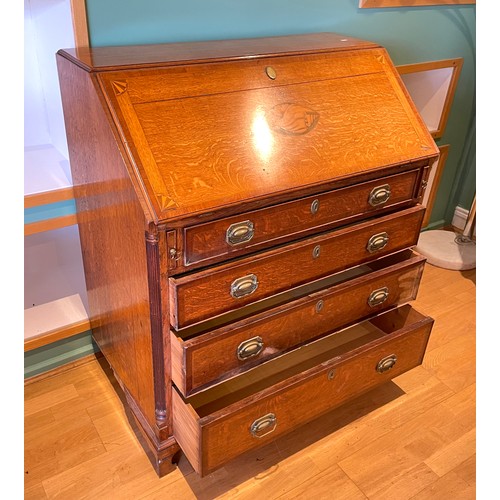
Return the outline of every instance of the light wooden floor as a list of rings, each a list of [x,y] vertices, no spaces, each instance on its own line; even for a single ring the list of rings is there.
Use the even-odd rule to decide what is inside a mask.
[[[475,499],[475,272],[448,271],[427,265],[415,307],[436,319],[423,365],[344,407],[321,418],[300,431],[279,439],[260,450],[247,454],[201,480],[183,456],[177,470],[162,479],[158,479],[127,423],[120,400],[114,392],[115,382],[110,373],[95,360],[66,372],[25,385],[25,499],[57,498],[70,499],[91,498],[130,499],[239,498],[266,499],[280,498],[349,499],[467,499]]]

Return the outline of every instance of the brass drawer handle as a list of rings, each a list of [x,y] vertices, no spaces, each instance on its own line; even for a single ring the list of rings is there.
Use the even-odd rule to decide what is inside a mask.
[[[374,307],[379,305],[383,303],[387,300],[389,293],[388,288],[386,287],[382,287],[382,288],[372,291],[368,299],[368,304],[370,307]]]
[[[389,240],[389,236],[386,232],[382,232],[371,236],[368,241],[366,249],[371,253],[375,252],[384,248],[387,244]]]
[[[253,293],[258,287],[259,283],[255,274],[251,274],[235,279],[231,284],[230,293],[232,297],[236,299],[244,297]]]
[[[237,348],[237,358],[242,361],[247,359],[258,355],[262,350],[264,346],[263,339],[259,336],[257,336],[241,342]]]
[[[226,239],[227,243],[233,246],[249,241],[253,238],[254,234],[254,226],[251,221],[247,220],[233,224],[229,226],[226,232]]]
[[[386,203],[389,199],[391,195],[391,190],[389,184],[378,186],[373,188],[369,195],[369,199],[368,201],[371,206],[377,206]]]
[[[382,373],[383,373],[393,368],[393,367],[396,363],[397,359],[397,355],[393,354],[386,357],[385,357],[378,362],[376,369],[377,372]]]
[[[255,420],[252,424],[250,428],[250,432],[253,436],[257,438],[261,438],[269,434],[274,431],[277,425],[277,420],[275,414],[270,413]]]

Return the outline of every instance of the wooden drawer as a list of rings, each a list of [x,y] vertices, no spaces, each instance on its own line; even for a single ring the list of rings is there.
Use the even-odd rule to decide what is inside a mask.
[[[203,476],[245,451],[264,445],[279,436],[293,430],[352,398],[420,364],[421,364],[433,322],[407,305],[377,316],[371,320],[341,331],[290,353],[232,380],[185,400],[173,388],[174,435],[195,470]]]
[[[355,219],[366,218],[383,209],[393,208],[415,200],[420,173],[420,169],[415,169],[410,171],[381,178],[294,201],[186,228],[184,232],[184,265],[188,266],[199,263],[209,264],[231,256],[237,256],[288,240],[302,237],[315,231],[332,229]]]
[[[235,376],[263,362],[272,359],[297,346],[347,325],[394,306],[415,299],[426,259],[408,250],[336,275],[333,283],[325,289],[281,306],[189,339],[182,339],[178,333],[171,332],[172,379],[182,394],[188,396],[209,386]]]
[[[169,285],[171,325],[176,329],[184,327],[285,291],[342,270],[415,245],[417,241],[425,208],[418,206],[389,215],[333,231],[295,243],[195,273],[169,279]]]

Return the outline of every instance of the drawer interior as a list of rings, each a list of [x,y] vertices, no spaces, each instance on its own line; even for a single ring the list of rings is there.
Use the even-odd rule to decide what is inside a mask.
[[[271,362],[249,371],[235,378],[183,400],[194,408],[199,417],[204,417],[262,390],[330,360],[334,358],[345,359],[361,352],[369,346],[382,343],[415,327],[418,323],[428,319],[409,305],[405,305],[397,309],[390,310],[371,319],[340,331],[287,353]]]

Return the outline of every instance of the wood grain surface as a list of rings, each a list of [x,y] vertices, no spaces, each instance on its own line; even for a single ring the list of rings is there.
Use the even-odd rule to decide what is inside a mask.
[[[149,196],[156,208],[158,219],[167,219],[214,210],[253,199],[289,191],[305,186],[420,159],[435,157],[438,152],[434,142],[415,114],[405,92],[393,75],[386,55],[376,52],[371,57],[384,61],[384,71],[328,80],[316,79],[299,84],[284,85],[272,80],[267,86],[238,92],[209,93],[187,99],[168,99],[134,103],[128,87],[133,78],[122,73],[120,81],[110,80],[105,74],[103,89],[117,119],[117,124],[130,148]],[[301,65],[297,64],[293,71],[300,71]]]
[[[277,356],[290,349],[348,324],[378,313],[383,310],[415,299],[424,263],[424,258],[411,255],[407,258],[377,271],[371,271],[349,281],[284,305],[273,310],[256,315],[250,318],[184,341],[180,340],[172,331],[172,359],[173,367],[172,378],[177,387],[185,396],[209,385],[239,374]],[[242,342],[259,336],[264,346],[258,355],[242,360],[238,358],[237,351]],[[387,297],[381,304],[374,306],[368,305],[368,300],[373,291],[387,288]]]
[[[259,57],[269,57],[277,55],[317,53],[360,49],[379,46],[375,43],[335,33],[315,33],[311,34],[230,40],[174,43],[170,44],[115,47],[98,47],[76,50],[71,48],[60,51],[61,55],[67,58],[76,64],[89,71],[108,70],[123,68],[143,67],[163,65],[176,65],[184,63],[194,63],[223,60],[238,60]]]
[[[127,93],[133,106],[150,102],[197,97],[213,94],[230,93],[267,87],[279,87],[285,85],[293,85],[316,80],[327,80],[379,72],[383,71],[383,61],[375,56],[382,56],[382,49],[376,50],[358,50],[354,52],[340,52],[328,54],[300,55],[293,55],[286,57],[275,57],[264,59],[247,59],[236,64],[229,62],[187,65],[179,68],[170,68],[166,71],[157,68],[123,72],[123,71],[101,73],[99,77],[106,88],[111,88],[118,82],[123,82]],[[272,81],[265,70],[272,67],[276,76]],[[297,65],[301,65],[301,71],[297,71]]]
[[[153,389],[153,375],[150,312],[145,236],[145,216],[132,185],[107,119],[90,76],[78,67],[59,57],[58,63],[75,198],[89,304],[89,314],[94,339],[134,398],[140,405],[151,426],[155,425],[155,407]],[[89,169],[89,163],[100,167]]]
[[[331,360],[251,396],[219,411],[202,418],[200,422],[200,439],[202,462],[201,469],[196,471],[203,475],[244,451],[260,446],[305,423],[347,400],[412,368],[421,363],[432,324],[430,319],[421,317],[405,325],[399,330],[387,332],[392,334],[386,338],[373,341],[370,348],[361,346],[356,354],[348,351],[344,357],[338,355]],[[259,438],[255,437],[248,431],[253,421],[269,413],[276,415],[278,423],[273,432]],[[398,359],[395,367],[384,373],[377,372],[375,368],[380,360],[389,354],[396,354]],[[174,435],[185,432],[185,427],[174,428]],[[334,369],[333,379],[326,376]],[[195,423],[188,426],[191,430]]]
[[[420,364],[431,322],[408,309],[404,321],[373,320],[368,333],[347,338],[337,331],[325,350],[314,351],[318,344],[303,346],[189,398],[194,410],[179,406],[179,396],[169,377],[192,376],[180,360],[186,354],[169,329],[207,332],[214,319],[221,322],[258,319],[264,310],[304,296],[304,303],[337,272],[368,262],[374,263],[372,278],[384,275],[376,264],[381,258],[415,245],[425,209],[415,204],[422,194],[422,174],[439,151],[415,109],[385,49],[375,44],[337,35],[321,34],[212,43],[59,51],[58,60],[93,332],[124,394],[129,421],[159,475],[170,473],[178,450],[176,436],[197,469],[204,474],[255,445],[243,433],[254,410],[263,411],[272,399],[286,414],[301,406],[286,428],[281,425],[276,437],[391,377],[387,372],[374,378],[366,370],[375,371],[369,354],[387,344],[403,349],[392,376]],[[204,236],[191,248],[184,239],[188,227],[227,218],[312,196],[324,195],[316,226],[297,207],[280,220],[278,233],[267,230],[256,238],[262,245],[254,255],[235,254],[226,263],[224,249]],[[414,296],[421,273],[421,262],[412,256],[413,264],[389,271],[392,306]],[[356,301],[381,283],[366,277],[352,283],[359,291],[350,295],[348,284],[342,291],[342,321],[354,322],[350,315],[366,314],[367,306]],[[380,209],[367,206],[367,193],[359,183],[376,183],[389,175],[395,180],[393,200]],[[340,386],[327,396],[313,380],[333,364],[342,375],[328,381]],[[312,327],[324,334],[331,327],[328,295],[324,296],[325,320]],[[192,251],[198,267],[186,267],[185,250]],[[328,190],[345,188],[340,199],[328,198]],[[310,392],[303,408],[299,399],[301,386]],[[369,249],[369,242],[377,237],[387,245]],[[242,293],[254,279],[256,289],[249,295]],[[312,338],[292,337],[290,346]],[[307,324],[310,312],[295,319]],[[205,257],[200,246],[216,252]],[[106,444],[115,443],[111,428]],[[35,480],[32,494],[41,494]],[[264,217],[268,224],[280,214]],[[39,464],[33,451],[29,459]]]
[[[189,227],[184,230],[184,264],[190,268],[199,261],[204,265],[210,264],[228,257],[234,257],[310,234],[315,231],[324,231],[360,219],[384,213],[384,209],[393,209],[405,203],[410,203],[415,200],[418,194],[418,185],[420,170],[415,169],[407,172],[385,177],[348,187],[255,211],[247,212],[243,214]],[[228,227],[246,221],[252,223],[253,235],[249,241],[232,245],[227,240]],[[372,191],[385,186],[390,190],[389,198],[384,202],[374,205],[369,202]],[[313,211],[313,204],[317,204],[317,209]]]
[[[424,210],[418,206],[397,213],[337,230],[299,242],[242,259],[234,263],[225,264],[179,278],[170,278],[170,297],[171,323],[174,328],[178,329],[228,311],[235,310],[253,302],[290,289],[330,274],[414,245],[417,241]],[[237,279],[252,274],[258,278],[258,287],[252,294],[239,298],[233,298],[230,292],[232,283]],[[367,244],[371,236],[385,232],[390,236],[387,245],[382,249],[372,253],[367,250]],[[319,246],[320,250],[319,256],[315,258],[312,251]],[[300,273],[291,271],[300,268]]]

